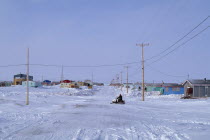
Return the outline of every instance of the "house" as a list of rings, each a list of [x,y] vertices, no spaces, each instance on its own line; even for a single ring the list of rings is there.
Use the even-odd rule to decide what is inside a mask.
[[[85,80],[84,82],[84,86],[86,86],[90,89],[94,88],[93,87],[93,82],[90,80]]]
[[[197,79],[189,80],[185,81],[183,85],[184,87],[184,94],[185,96],[198,97],[210,97],[210,80],[207,80],[206,78],[204,79]]]
[[[146,85],[145,83],[145,88],[147,92],[155,91],[159,91],[160,93],[160,94],[164,95],[175,94],[184,94],[184,89],[183,85],[182,85],[175,83],[147,83]]]
[[[147,83],[146,82],[145,87],[146,92],[157,91],[161,92],[163,88],[163,83]]]
[[[134,88],[134,84],[132,83],[123,83],[123,87],[127,88],[128,85],[128,88],[132,88],[130,89]]]
[[[138,89],[140,92],[142,84],[138,82],[136,83],[134,83],[133,87],[134,85],[134,89]]]
[[[41,82],[29,81],[28,80],[29,84],[28,82],[30,88],[31,87],[41,87],[42,85],[42,83]],[[23,81],[22,84],[23,86],[27,86],[27,81]]]
[[[84,86],[85,83],[81,81],[80,81],[76,83],[80,84],[78,85],[80,86]]]
[[[110,86],[112,86],[119,87],[123,85],[119,83],[118,83],[111,83]]]
[[[64,80],[62,81],[61,82],[61,86],[59,87],[64,88],[79,88],[79,84],[77,82],[68,80]]]
[[[13,82],[7,81],[3,81],[1,82],[0,83],[0,87],[6,87],[11,86]]]
[[[161,92],[162,95],[177,94],[184,94],[184,88],[182,84],[172,83],[164,83],[162,87]]]
[[[100,83],[94,82],[93,85],[98,86],[104,86],[104,83]]]
[[[59,85],[61,83],[58,81],[54,81],[50,84],[53,85]]]
[[[27,81],[27,75],[25,74],[16,74],[18,75],[14,75],[13,85],[22,85],[22,83],[23,81]],[[29,76],[29,81],[33,81],[33,76]]]
[[[42,85],[49,86],[51,86],[52,82],[49,80],[44,80],[42,83]]]

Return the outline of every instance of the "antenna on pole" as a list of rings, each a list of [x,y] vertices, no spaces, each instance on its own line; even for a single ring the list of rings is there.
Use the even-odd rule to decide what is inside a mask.
[[[63,70],[63,64],[62,66],[61,77],[61,81],[65,80],[64,79]]]
[[[26,93],[26,105],[29,105],[29,48],[27,48],[27,66],[26,64],[27,68],[27,80]]]

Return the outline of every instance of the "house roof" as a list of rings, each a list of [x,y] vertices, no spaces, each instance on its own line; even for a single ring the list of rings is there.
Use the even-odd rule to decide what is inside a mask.
[[[192,80],[187,80],[183,85],[187,82],[188,82],[192,85],[210,85],[210,80],[204,79],[190,79]]]
[[[25,74],[18,74],[13,76],[15,77],[13,78],[18,78],[16,77],[21,78],[26,78],[28,76]],[[32,78],[34,77],[29,75],[29,79],[34,79]]]
[[[73,81],[68,80],[65,80],[61,81],[61,83],[72,83]]]
[[[177,83],[147,83],[144,85],[148,86],[161,87],[181,87],[183,86]]]
[[[47,83],[51,83],[51,81],[49,80],[45,80],[42,82]]]

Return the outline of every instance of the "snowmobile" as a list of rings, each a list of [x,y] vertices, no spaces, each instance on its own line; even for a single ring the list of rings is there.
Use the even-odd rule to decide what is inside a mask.
[[[118,101],[117,100],[117,99],[114,100],[110,103],[113,104],[125,104],[125,101],[124,100]]]
[[[114,104],[112,103],[117,104],[125,104],[125,102],[122,98],[122,97],[121,93],[115,100],[113,100],[111,104]]]

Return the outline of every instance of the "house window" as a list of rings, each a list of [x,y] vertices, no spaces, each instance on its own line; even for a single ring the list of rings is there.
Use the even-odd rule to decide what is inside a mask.
[[[173,87],[172,90],[175,91],[180,91],[180,88],[178,87]]]

